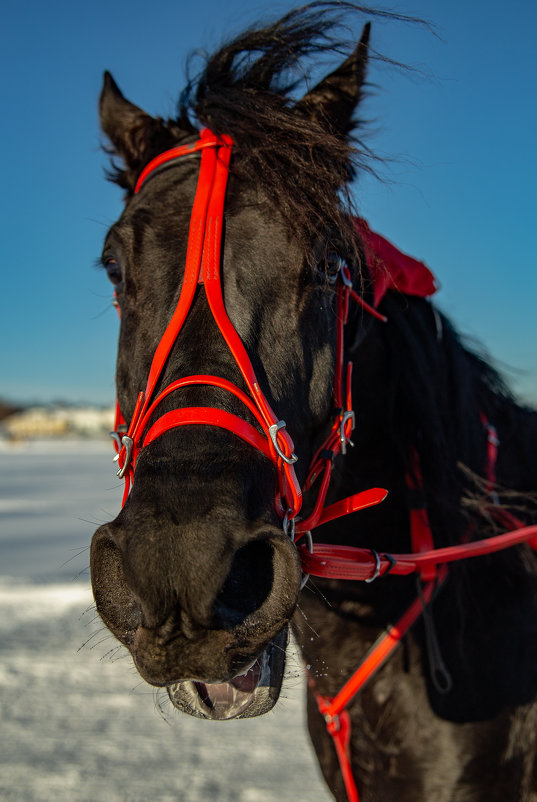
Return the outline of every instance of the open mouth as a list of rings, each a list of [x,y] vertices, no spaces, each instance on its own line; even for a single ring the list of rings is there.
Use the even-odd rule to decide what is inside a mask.
[[[197,682],[193,683],[202,703],[210,712],[212,718],[221,719],[235,718],[239,715],[250,705],[253,695],[259,684],[262,674],[262,659],[258,660],[247,671],[225,683],[211,684]]]
[[[223,683],[206,683],[195,680],[189,680],[172,684],[167,687],[168,695],[174,707],[196,717],[217,720],[228,720],[234,718],[244,718],[257,716],[267,712],[275,705],[279,695],[285,667],[285,650],[289,634],[285,628],[271,643],[258,659],[242,673]]]

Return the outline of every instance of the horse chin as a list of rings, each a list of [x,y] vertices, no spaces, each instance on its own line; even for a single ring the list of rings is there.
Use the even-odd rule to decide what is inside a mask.
[[[271,710],[278,700],[285,668],[285,654],[288,638],[288,627],[274,638],[269,646],[246,671],[223,683],[208,683],[192,680],[174,683],[167,686],[168,695],[174,707],[181,711],[198,718],[217,720],[227,720],[235,718],[247,718],[261,715]]]

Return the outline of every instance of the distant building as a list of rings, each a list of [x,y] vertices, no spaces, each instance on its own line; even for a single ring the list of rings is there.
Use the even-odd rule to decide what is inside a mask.
[[[17,440],[33,438],[68,437],[103,437],[113,428],[114,416],[114,410],[110,408],[57,406],[48,407],[44,406],[35,406],[15,413],[5,418],[0,425],[4,436],[13,440]]]

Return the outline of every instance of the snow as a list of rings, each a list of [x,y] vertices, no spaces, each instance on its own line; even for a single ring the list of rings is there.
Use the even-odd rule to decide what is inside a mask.
[[[257,719],[226,722],[203,722],[173,711],[164,692],[156,692],[140,679],[127,652],[114,640],[96,616],[88,581],[87,548],[96,525],[115,516],[122,492],[112,469],[112,446],[105,442],[59,442],[0,445],[0,713],[2,721],[0,759],[0,798],[6,802],[256,802],[285,802],[289,800],[328,802],[332,799],[321,779],[306,732],[303,670],[298,656],[291,653],[282,698],[273,712]]]

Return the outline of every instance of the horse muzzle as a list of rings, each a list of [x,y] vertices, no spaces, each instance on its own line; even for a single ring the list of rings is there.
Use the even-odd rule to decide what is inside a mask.
[[[217,561],[188,560],[182,537],[176,535],[174,542],[162,538],[162,527],[154,525],[152,538],[140,527],[133,533],[114,522],[98,529],[93,537],[91,549],[91,577],[97,609],[106,626],[129,649],[139,673],[150,684],[166,688],[174,707],[197,717],[219,719],[260,715],[273,707],[278,697],[284,670],[289,621],[294,611],[301,581],[300,563],[292,541],[275,527],[265,526],[241,546],[220,551]],[[161,538],[160,548],[147,546]]]

